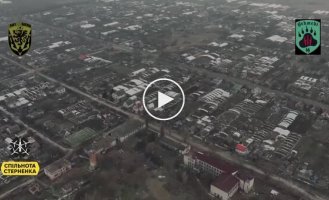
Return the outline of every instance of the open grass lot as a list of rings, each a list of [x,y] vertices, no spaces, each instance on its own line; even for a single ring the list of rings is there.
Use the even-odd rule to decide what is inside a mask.
[[[170,200],[172,198],[169,192],[163,187],[163,183],[158,180],[158,179],[151,178],[147,180],[147,186],[150,191],[152,195],[153,196],[158,200]]]
[[[98,169],[89,175],[90,185],[80,191],[75,198],[80,200],[89,199],[109,200],[119,198],[125,200],[134,200],[138,199],[153,200],[204,200],[208,199],[208,194],[198,187],[199,186],[194,177],[185,174],[183,179],[183,171],[178,167],[181,162],[181,158],[177,158],[177,154],[160,146],[157,139],[151,135],[142,133],[126,142],[121,150],[115,150],[99,156],[99,165]]]

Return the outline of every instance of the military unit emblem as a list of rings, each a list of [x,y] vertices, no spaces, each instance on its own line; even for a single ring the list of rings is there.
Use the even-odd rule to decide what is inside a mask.
[[[28,156],[29,154],[30,143],[27,138],[23,138],[15,137],[10,143],[10,144],[9,148],[13,157],[21,157]]]
[[[320,55],[321,53],[321,20],[319,19],[296,19],[295,22],[295,51],[296,55]]]
[[[321,55],[321,19],[295,19],[295,51],[296,55]],[[29,50],[31,46],[32,34],[32,28],[30,24],[21,22],[22,23],[13,23],[9,25],[8,32],[8,40],[10,49],[17,55],[20,56],[24,55]]]
[[[30,48],[31,46],[31,41],[32,29],[30,24],[26,23],[13,23],[9,25],[8,30],[8,40],[10,49],[17,55],[20,56],[24,55]]]

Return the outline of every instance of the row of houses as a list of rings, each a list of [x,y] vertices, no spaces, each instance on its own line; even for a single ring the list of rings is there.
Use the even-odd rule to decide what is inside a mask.
[[[295,121],[299,114],[297,111],[290,111],[290,112],[285,115],[285,116],[275,129],[273,131],[278,134],[277,136],[277,140],[279,138],[286,138],[290,133],[290,131],[288,129],[294,121]]]

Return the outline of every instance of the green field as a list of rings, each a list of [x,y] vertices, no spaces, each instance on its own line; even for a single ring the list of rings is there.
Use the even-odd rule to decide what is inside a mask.
[[[87,127],[79,131],[74,133],[66,138],[65,140],[71,147],[75,148],[88,141],[93,138],[97,135],[96,131],[95,131],[92,129]]]

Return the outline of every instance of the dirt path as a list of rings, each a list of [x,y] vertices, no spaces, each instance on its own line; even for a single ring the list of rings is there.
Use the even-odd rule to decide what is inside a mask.
[[[156,179],[152,178],[151,178],[147,180],[147,186],[151,193],[154,198],[158,200],[171,200],[171,196],[167,190],[163,187],[163,183]]]

